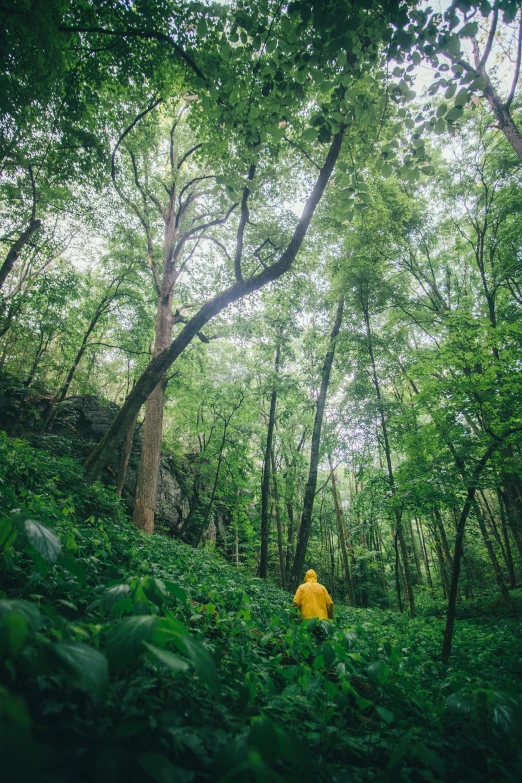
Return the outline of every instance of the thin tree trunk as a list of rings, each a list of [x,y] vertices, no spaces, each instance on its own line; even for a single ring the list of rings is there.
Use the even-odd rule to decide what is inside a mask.
[[[429,563],[428,554],[425,539],[421,526],[419,517],[416,517],[416,522],[418,534],[424,561],[426,574],[426,579],[428,583],[429,588],[433,591],[433,585]]]
[[[277,384],[280,360],[280,337],[278,337],[276,348],[274,364],[274,378],[270,404],[269,417],[263,467],[263,474],[261,488],[261,545],[259,571],[260,578],[266,578],[267,574],[268,558],[268,532],[269,517],[268,513],[269,499],[271,457],[273,436],[278,393]]]
[[[376,366],[368,305],[361,295],[361,301],[366,327],[368,349],[372,370],[373,382],[376,394],[380,417],[391,494],[395,496],[395,483],[391,459],[391,451],[384,408]],[[396,534],[400,546],[406,590],[411,617],[415,617],[415,604],[409,564],[409,560],[400,511],[395,509]]]
[[[505,511],[500,489],[497,489],[497,495],[501,522],[502,536],[503,536],[506,554],[508,570],[510,579],[510,586],[512,589],[516,587],[516,576],[513,559],[511,545],[509,538],[509,533],[506,521]]]
[[[304,207],[302,216],[295,229],[292,238],[278,260],[258,273],[245,280],[238,280],[232,285],[206,302],[188,322],[167,349],[158,354],[145,369],[128,396],[108,431],[86,461],[84,466],[86,479],[89,483],[93,483],[104,469],[119,446],[136,413],[163,378],[168,370],[202,328],[214,317],[229,305],[258,290],[267,284],[277,279],[290,269],[298,253],[309,226],[311,219],[329,181],[340,151],[344,131],[344,127],[334,138],[313,189]]]
[[[313,507],[316,489],[322,426],[327,393],[335,351],[336,340],[340,330],[344,307],[344,300],[342,297],[338,303],[334,325],[330,337],[330,342],[322,368],[320,389],[316,407],[312,439],[308,480],[305,491],[301,521],[291,577],[291,587],[296,589],[302,577],[308,541],[311,532]]]
[[[489,536],[482,512],[478,502],[475,497],[474,504],[475,513],[479,526],[493,569],[495,576],[501,595],[503,601],[508,608],[512,609],[513,605],[511,597],[507,586],[491,540]]]
[[[132,450],[133,441],[136,424],[139,413],[139,410],[136,414],[133,424],[126,433],[123,443],[118,471],[115,491],[118,496],[121,496],[125,482],[127,470]]]
[[[280,501],[275,458],[273,447],[271,450],[271,458],[272,478],[274,498],[274,502],[278,540],[279,561],[280,569],[281,586],[284,590],[286,586],[286,574],[285,551],[283,545],[283,536],[282,523],[280,509]]]
[[[338,496],[334,471],[331,456],[327,455],[329,464],[333,498],[337,521],[338,533],[341,551],[345,577],[345,581],[347,587],[350,605],[355,607],[354,593],[346,544],[343,518]]]
[[[415,540],[413,526],[412,522],[410,517],[409,522],[409,528],[412,545],[418,580],[419,584],[423,585],[423,580],[419,557],[418,552],[417,544]]]
[[[476,466],[468,483],[466,500],[457,523],[451,579],[448,602],[446,624],[442,649],[442,661],[447,664],[451,654],[454,627],[456,612],[457,594],[463,550],[463,541],[466,522],[475,499],[476,486],[483,470],[489,459],[500,444],[495,440],[486,450]]]

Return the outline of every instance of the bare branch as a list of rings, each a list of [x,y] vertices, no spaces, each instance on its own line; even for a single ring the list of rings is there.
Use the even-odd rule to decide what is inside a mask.
[[[111,158],[111,174],[114,184],[116,179],[115,158],[117,152],[121,144],[129,133],[130,133],[140,120],[161,103],[163,99],[159,98],[154,101],[144,110],[139,114],[136,117],[132,122],[123,132],[120,136],[113,150]]]
[[[157,208],[162,218],[165,219],[165,211],[160,201],[150,192],[146,192],[139,181],[139,177],[136,159],[132,150],[128,150],[132,163],[136,188],[138,189],[142,196],[145,208],[147,199],[148,197]]]
[[[236,201],[229,209],[224,217],[214,219],[187,231],[181,238],[176,246],[173,255],[174,259],[178,257],[179,253],[184,245],[190,238],[192,236],[198,232],[203,232],[212,226],[223,225],[228,219],[231,214],[239,204]],[[199,236],[198,240],[202,238]]]
[[[493,11],[493,17],[485,48],[481,58],[477,61],[477,57],[475,57],[476,61],[477,69],[484,70],[491,51],[497,27],[499,10],[498,0],[495,3]]]
[[[300,151],[313,166],[318,170],[320,170],[320,167],[302,147],[295,142],[290,139],[286,136],[283,136],[283,139]]]
[[[203,146],[203,142],[197,144],[186,152],[183,156],[179,162],[176,169],[180,169],[183,164],[191,154],[195,152],[198,149]]]
[[[516,63],[514,75],[512,84],[510,92],[508,98],[506,102],[505,107],[509,110],[511,104],[514,98],[517,86],[520,73],[521,62],[522,46],[522,13],[519,25],[519,29],[517,49]]]
[[[153,31],[138,29],[129,29],[121,31],[109,30],[98,27],[73,27],[57,26],[61,32],[92,33],[119,37],[123,38],[132,37],[136,37],[164,42],[170,45],[182,59],[186,62],[196,75],[203,79],[207,82],[204,74],[189,54],[186,53],[178,43],[170,36],[159,31]]]

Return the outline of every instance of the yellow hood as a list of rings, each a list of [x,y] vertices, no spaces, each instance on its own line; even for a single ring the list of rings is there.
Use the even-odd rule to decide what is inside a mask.
[[[317,583],[317,576],[316,572],[312,569],[310,569],[306,572],[305,577],[305,582],[307,583],[311,582],[312,583]]]

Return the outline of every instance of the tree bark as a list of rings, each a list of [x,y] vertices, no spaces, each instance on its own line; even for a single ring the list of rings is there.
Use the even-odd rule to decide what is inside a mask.
[[[7,278],[25,245],[28,243],[32,236],[42,225],[42,221],[38,219],[31,219],[28,227],[13,244],[0,268],[0,289],[2,288]]]
[[[131,454],[135,429],[139,412],[138,410],[135,417],[132,425],[127,432],[123,442],[118,471],[115,491],[118,496],[121,496],[125,482],[127,470]]]
[[[272,387],[267,434],[263,466],[263,474],[261,488],[261,545],[259,571],[259,576],[265,579],[267,575],[268,557],[269,521],[269,499],[271,458],[273,435],[275,424],[275,417],[278,391],[277,387],[280,359],[280,339],[278,338],[275,354],[273,388]]]
[[[153,358],[132,389],[108,431],[86,461],[84,465],[87,482],[93,483],[104,469],[119,446],[136,413],[157,385],[164,377],[167,371],[200,330],[214,317],[229,305],[280,277],[290,268],[296,257],[308,229],[311,220],[332,173],[340,151],[344,128],[334,138],[324,163],[288,246],[277,261],[249,279],[238,281],[205,303],[200,309],[187,323],[180,333],[166,349]]]
[[[341,550],[346,584],[348,592],[349,600],[351,606],[355,606],[354,592],[346,544],[344,526],[344,522],[337,492],[335,477],[331,456],[328,455],[333,498],[337,521],[339,541]]]
[[[313,507],[316,489],[321,435],[326,398],[335,351],[336,340],[340,330],[345,300],[341,298],[338,303],[335,321],[330,337],[330,341],[321,372],[321,381],[319,395],[317,402],[312,436],[310,462],[308,479],[305,491],[301,521],[291,577],[291,587],[296,589],[302,578],[308,541],[311,531]]]
[[[501,523],[502,537],[503,535],[508,570],[510,579],[510,586],[512,589],[516,587],[516,576],[513,559],[511,545],[509,538],[509,531],[506,522],[506,518],[503,501],[500,489],[497,489],[497,494]]]

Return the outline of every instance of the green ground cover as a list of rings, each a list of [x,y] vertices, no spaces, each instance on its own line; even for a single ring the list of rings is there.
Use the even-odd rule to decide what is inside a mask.
[[[146,537],[132,527],[117,496],[101,485],[85,486],[78,463],[0,436],[0,546],[2,550],[0,608],[0,754],[9,780],[139,782],[347,781],[519,781],[521,777],[522,677],[521,591],[515,592],[516,615],[501,614],[491,595],[460,605],[451,666],[444,667],[439,658],[445,606],[419,595],[420,616],[414,620],[390,611],[338,607],[334,623],[298,623],[287,593],[228,564],[211,552],[196,550],[162,536]]]

